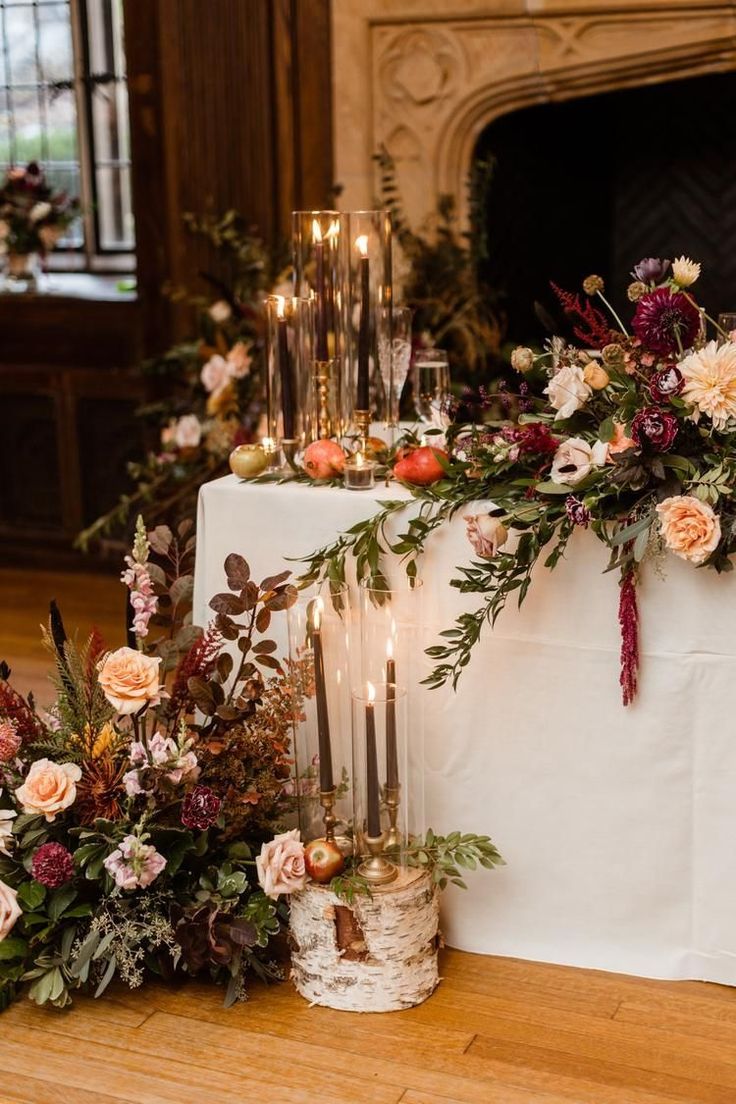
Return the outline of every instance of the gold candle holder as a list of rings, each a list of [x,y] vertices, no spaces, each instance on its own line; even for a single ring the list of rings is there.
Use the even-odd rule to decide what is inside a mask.
[[[354,412],[354,421],[357,429],[358,447],[360,451],[366,452],[370,435],[371,419],[371,414],[370,410],[355,409]]]
[[[398,812],[400,804],[400,786],[392,787],[386,786],[384,792],[384,798],[389,820],[389,827],[386,837],[385,848],[389,851],[400,848],[401,840],[397,826]]]
[[[318,437],[324,439],[336,436],[336,428],[332,412],[334,405],[333,397],[330,392],[334,392],[337,373],[337,362],[335,358],[331,359],[314,361],[314,377],[316,396]]]
[[[382,833],[376,837],[364,835],[363,842],[370,854],[369,858],[360,863],[357,873],[372,885],[388,884],[397,878],[398,870],[395,864],[385,857],[384,852],[386,837],[386,833]]]
[[[337,823],[337,819],[333,811],[336,798],[336,790],[334,787],[330,790],[326,791],[320,791],[320,803],[324,811],[323,821],[325,828],[325,840],[330,841],[335,841],[335,827]]]

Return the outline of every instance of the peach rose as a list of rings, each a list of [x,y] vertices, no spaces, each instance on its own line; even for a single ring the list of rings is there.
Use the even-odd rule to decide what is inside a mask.
[[[612,438],[608,443],[607,453],[609,462],[611,457],[619,453],[627,451],[629,449],[638,447],[636,442],[625,434],[625,427],[618,422],[614,422],[614,434]]]
[[[78,765],[71,763],[58,764],[44,758],[33,763],[24,782],[15,792],[15,798],[21,805],[25,814],[42,814],[48,822],[52,822],[58,813],[70,806],[76,798],[76,783],[81,777],[82,772]]]
[[[696,565],[700,565],[706,561],[719,544],[721,537],[721,529],[719,517],[710,505],[693,496],[673,496],[658,504],[656,509],[660,522],[660,532],[668,549],[678,556]]]
[[[22,911],[17,902],[17,891],[0,880],[0,942],[7,937],[18,919],[21,915]]]
[[[98,680],[107,699],[120,714],[133,714],[139,712],[146,704],[157,704],[161,699],[161,688],[159,682],[159,672],[160,658],[147,657],[137,650],[127,647],[122,647],[103,658],[98,665]]]
[[[260,855],[255,858],[259,883],[267,897],[275,898],[282,894],[289,894],[300,890],[304,887],[306,875],[304,857],[304,847],[300,839],[298,828],[276,836],[271,842],[262,844]]]

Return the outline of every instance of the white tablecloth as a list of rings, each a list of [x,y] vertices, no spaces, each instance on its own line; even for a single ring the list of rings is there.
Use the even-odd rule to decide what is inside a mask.
[[[643,658],[639,701],[627,710],[621,705],[618,678],[617,576],[601,574],[607,554],[591,533],[576,532],[565,561],[551,574],[540,567],[522,611],[509,607],[479,645],[458,689],[426,690],[426,800],[428,820],[437,831],[457,829],[491,833],[509,866],[469,878],[469,892],[450,890],[444,905],[444,927],[449,944],[463,949],[657,977],[697,978],[736,985],[736,722],[736,578],[694,569],[669,557],[664,583],[649,569],[640,588]],[[308,554],[375,510],[378,499],[398,496],[396,489],[362,493],[300,486],[251,486],[230,476],[204,486],[200,495],[194,619],[206,624],[208,597],[223,588],[222,563],[231,550],[247,556],[256,577],[279,571],[286,558]],[[433,537],[423,563],[425,618],[431,631],[449,627],[456,613],[476,603],[447,586],[455,564],[468,562],[464,521],[459,517]]]

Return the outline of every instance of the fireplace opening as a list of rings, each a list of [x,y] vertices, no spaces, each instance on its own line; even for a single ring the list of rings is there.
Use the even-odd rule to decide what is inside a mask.
[[[712,316],[723,310],[736,311],[736,74],[727,72],[526,108],[495,120],[483,131],[476,148],[477,158],[493,158],[494,165],[487,198],[488,259],[482,263],[481,278],[499,292],[507,314],[509,339],[515,342],[539,341],[547,334],[533,307],[536,300],[559,318],[549,280],[576,292],[586,274],[602,275],[615,306],[629,314],[626,291],[633,265],[644,256],[674,257],[683,253],[703,263],[703,275],[693,291]]]

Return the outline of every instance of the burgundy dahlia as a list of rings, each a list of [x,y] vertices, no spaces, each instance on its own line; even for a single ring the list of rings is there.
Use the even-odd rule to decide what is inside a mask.
[[[74,866],[72,854],[62,844],[55,842],[50,842],[40,846],[35,852],[32,859],[31,872],[33,878],[38,882],[48,888],[57,888],[69,882],[74,877]]]
[[[681,292],[671,292],[669,288],[658,288],[639,299],[632,323],[632,327],[645,350],[665,357],[683,351],[692,345],[700,329],[700,313],[689,298]]]
[[[631,432],[633,440],[640,445],[648,445],[656,451],[667,451],[672,445],[677,435],[678,429],[678,424],[676,416],[668,411],[664,411],[656,407],[647,407],[637,413],[633,419]]]
[[[652,378],[649,385],[652,398],[657,403],[665,402],[672,397],[679,395],[684,387],[685,381],[679,369],[674,365],[670,365],[655,374]]]
[[[201,830],[211,827],[215,822],[219,814],[222,802],[220,798],[208,786],[196,786],[184,799],[182,805],[181,820],[185,827]]]
[[[657,258],[645,258],[635,266],[631,275],[636,279],[646,284],[657,284],[663,281],[671,265],[670,261]]]
[[[590,510],[586,507],[580,499],[573,495],[568,495],[565,500],[565,510],[569,521],[574,525],[586,528],[590,522],[591,518]]]

